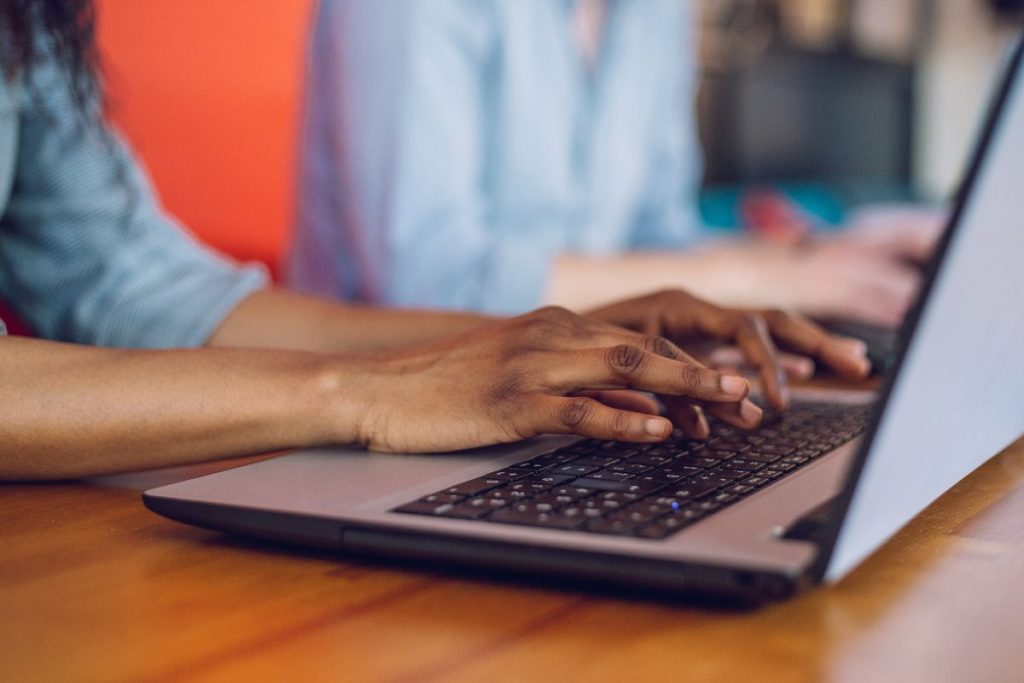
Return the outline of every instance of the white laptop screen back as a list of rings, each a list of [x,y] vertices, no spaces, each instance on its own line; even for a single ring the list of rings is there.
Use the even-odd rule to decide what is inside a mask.
[[[968,181],[964,203],[943,260],[893,384],[824,576],[833,581],[845,574],[942,493],[1024,433],[1024,88],[1022,68],[1017,62],[1003,103],[973,179]],[[1021,61],[1019,48],[1013,62]]]

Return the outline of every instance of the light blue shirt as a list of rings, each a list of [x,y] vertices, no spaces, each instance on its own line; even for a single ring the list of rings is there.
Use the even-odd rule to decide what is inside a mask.
[[[573,2],[561,0],[323,0],[315,24],[301,167],[298,224],[288,277],[299,289],[370,302],[516,313],[535,307],[541,300],[554,257],[561,252],[611,254],[632,250],[685,247],[698,231],[696,200],[702,168],[694,121],[695,49],[690,4],[681,0],[610,0],[599,62],[591,70],[576,47],[571,26]]]
[[[108,139],[78,124],[66,80],[52,61],[44,61],[28,71],[31,83],[12,82],[0,74],[0,297],[41,337],[105,346],[128,347],[184,347],[201,345],[239,302],[267,282],[261,268],[240,268],[202,247],[160,209],[137,163],[119,138]]]

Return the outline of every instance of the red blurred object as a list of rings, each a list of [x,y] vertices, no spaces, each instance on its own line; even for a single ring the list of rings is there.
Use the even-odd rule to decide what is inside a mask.
[[[813,222],[798,206],[781,192],[771,189],[758,189],[749,192],[742,197],[740,205],[740,215],[744,225],[747,230],[772,241],[787,243],[798,243],[812,231]]]
[[[113,120],[128,137],[150,171],[164,206],[203,241],[238,259],[263,261],[277,275],[292,225],[299,116],[301,107],[306,37],[313,0],[176,0],[169,2],[126,0],[100,0],[98,4],[99,39],[107,73]]]
[[[0,320],[3,320],[9,334],[25,336],[32,336],[31,330],[18,318],[16,314],[12,312],[10,308],[2,302],[0,302]]]

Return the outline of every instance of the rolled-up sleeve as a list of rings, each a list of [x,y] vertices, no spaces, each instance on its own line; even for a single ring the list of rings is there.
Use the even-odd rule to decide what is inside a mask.
[[[20,96],[16,168],[10,200],[0,222],[0,294],[41,337],[103,346],[149,348],[189,347],[203,344],[231,310],[250,294],[266,285],[267,278],[261,266],[240,267],[202,246],[161,209],[140,166],[116,132],[105,135],[78,122],[65,80],[54,65],[43,63],[32,69]]]

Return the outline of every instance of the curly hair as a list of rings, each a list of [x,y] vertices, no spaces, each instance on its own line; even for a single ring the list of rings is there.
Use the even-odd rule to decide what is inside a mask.
[[[48,42],[54,58],[58,62],[71,90],[74,101],[83,118],[92,119],[103,96],[99,72],[100,61],[95,37],[95,8],[93,0],[0,0],[0,62],[4,77],[11,79],[31,70],[40,56],[41,46]]]

